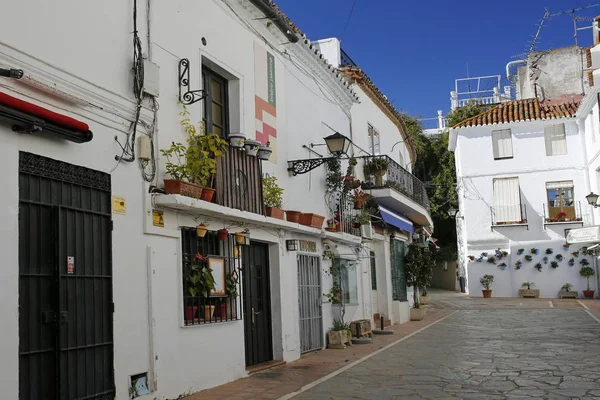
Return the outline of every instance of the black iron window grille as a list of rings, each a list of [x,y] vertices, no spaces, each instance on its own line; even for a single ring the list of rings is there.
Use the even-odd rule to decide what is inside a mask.
[[[240,295],[242,267],[241,254],[243,247],[237,244],[235,234],[228,234],[224,241],[220,239],[216,231],[208,231],[204,237],[198,237],[196,228],[182,228],[182,240],[183,304],[184,322],[185,326],[217,323],[237,320],[241,320],[241,302]],[[211,272],[215,282],[214,290],[206,290],[206,277],[202,275]]]

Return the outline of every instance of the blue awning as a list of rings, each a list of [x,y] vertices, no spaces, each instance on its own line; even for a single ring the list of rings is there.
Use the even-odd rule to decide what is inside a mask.
[[[407,218],[401,214],[392,211],[380,205],[379,210],[383,220],[387,223],[412,234],[414,231],[413,223]]]

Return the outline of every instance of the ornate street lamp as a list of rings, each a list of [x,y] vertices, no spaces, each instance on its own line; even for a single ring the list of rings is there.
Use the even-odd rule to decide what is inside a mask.
[[[349,147],[352,142],[349,138],[336,131],[335,133],[324,138],[325,143],[333,157],[324,157],[313,159],[305,159],[288,161],[288,173],[292,176],[306,173],[318,167],[328,161],[331,160],[340,158],[348,152]]]

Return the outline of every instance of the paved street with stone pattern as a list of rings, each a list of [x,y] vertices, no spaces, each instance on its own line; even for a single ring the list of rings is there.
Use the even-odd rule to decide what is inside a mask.
[[[490,301],[455,297],[437,299],[432,307],[454,309],[455,313],[438,323],[330,379],[294,397],[295,400],[322,399],[527,399],[600,399],[600,324],[576,301],[525,301],[518,299],[497,299]]]

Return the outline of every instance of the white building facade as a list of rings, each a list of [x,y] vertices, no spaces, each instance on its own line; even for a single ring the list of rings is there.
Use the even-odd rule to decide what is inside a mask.
[[[493,295],[499,297],[516,297],[523,282],[534,282],[542,297],[557,297],[562,285],[569,283],[578,291],[585,289],[586,279],[579,276],[579,268],[584,264],[592,264],[594,259],[580,251],[581,246],[564,247],[567,230],[592,224],[590,210],[585,197],[588,192],[585,169],[585,139],[580,133],[575,115],[579,106],[578,99],[558,104],[528,99],[505,102],[480,115],[462,122],[450,130],[449,150],[455,151],[459,205],[457,221],[459,253],[459,261],[471,296],[481,296],[480,277],[487,274],[494,275]]]
[[[158,3],[112,1],[85,7],[73,1],[50,7],[37,0],[16,5],[0,17],[0,70],[0,104],[1,159],[5,169],[0,208],[5,223],[1,233],[5,258],[0,281],[3,295],[0,387],[6,398],[38,399],[42,391],[52,398],[174,398],[244,377],[252,367],[269,361],[295,361],[302,353],[326,347],[326,334],[340,308],[324,299],[334,281],[328,272],[333,262],[344,266],[343,282],[349,293],[346,320],[369,319],[380,313],[397,323],[406,320],[409,303],[392,295],[392,282],[405,294],[400,250],[389,243],[410,241],[410,230],[432,225],[422,193],[412,189],[420,183],[409,172],[413,159],[405,142],[388,151],[389,145],[407,138],[380,108],[360,108],[361,89],[348,81],[346,75],[326,62],[313,44],[268,0],[252,0]],[[356,141],[350,153],[357,157],[384,154],[403,169],[390,169],[384,180],[394,182],[393,172],[406,178],[404,194],[397,188],[368,186],[365,190],[392,213],[385,225],[375,219],[376,235],[350,226],[355,212],[341,206],[338,197],[326,197],[324,165],[291,177],[289,161],[328,157],[323,138],[336,131]],[[273,152],[265,162],[231,146],[218,162],[213,202],[163,192],[166,160],[159,152],[175,142],[185,143],[180,101],[188,102],[189,122],[230,140],[237,134],[269,144]],[[283,191],[283,208],[331,218],[340,211],[346,224],[340,233],[265,216],[261,177],[276,176]],[[189,291],[193,267],[208,261],[218,284],[213,296],[194,295]],[[368,124],[382,132],[381,151],[359,154],[358,147],[369,148],[355,132],[368,132]],[[39,34],[19,35],[19,21],[27,19]],[[235,233],[249,231],[250,242],[238,246]],[[200,238],[196,226],[207,223],[209,232]],[[377,290],[373,290],[372,272],[377,275]]]

